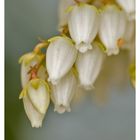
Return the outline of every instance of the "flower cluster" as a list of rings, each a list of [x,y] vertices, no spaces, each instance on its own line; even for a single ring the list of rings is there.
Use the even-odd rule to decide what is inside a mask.
[[[129,50],[130,54],[130,77],[133,85],[135,86],[135,61],[134,63],[135,55],[134,51],[135,49],[135,1],[133,0],[64,0],[60,0],[59,13],[59,27],[60,35],[51,38],[46,40],[41,40],[41,43],[37,44],[32,52],[26,54],[21,57],[19,61],[21,64],[21,76],[22,90],[19,98],[23,100],[24,108],[27,115],[30,121],[32,126],[37,128],[42,126],[42,123],[50,103],[51,100],[54,105],[54,111],[59,113],[70,112],[71,110],[70,104],[76,93],[79,87],[86,90],[90,90],[96,88],[94,84],[100,73],[105,59],[112,55],[118,55],[120,51],[125,49]],[[47,50],[45,55],[42,50],[44,48]]]

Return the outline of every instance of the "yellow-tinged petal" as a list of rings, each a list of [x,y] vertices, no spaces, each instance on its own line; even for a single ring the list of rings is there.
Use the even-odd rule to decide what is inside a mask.
[[[21,63],[25,60],[25,61],[29,60],[29,61],[33,59],[35,56],[35,54],[33,53],[27,53],[25,54],[20,57],[18,62]]]
[[[56,36],[49,39],[48,38],[48,42],[52,43],[53,42],[59,39],[63,38],[69,43],[71,44],[69,45],[73,45],[73,41],[68,37],[66,35],[62,34],[62,36]]]
[[[28,94],[27,91],[28,87],[31,86],[35,89],[38,89],[40,85],[40,84],[44,84],[48,92],[50,93],[50,88],[48,84],[48,83],[41,79],[33,79],[30,81],[29,82],[23,89],[20,94],[19,99],[21,99],[27,95]]]
[[[78,77],[78,72],[75,65],[74,65],[71,70],[72,72],[75,76],[76,77]]]
[[[48,38],[48,42],[50,42],[50,43],[55,41],[60,38],[62,37],[60,36],[56,36],[54,37],[53,37],[49,39]]]
[[[31,53],[24,54],[24,55],[20,57],[19,62],[20,63],[24,62],[26,64],[24,65],[28,65],[36,56],[38,60],[41,60],[42,59],[42,55],[40,53],[40,55],[33,52],[29,52]]]
[[[38,89],[40,84],[44,84],[45,85],[48,92],[50,92],[50,89],[48,83],[41,79],[34,79],[30,81],[28,85],[29,87],[30,85],[30,84],[36,89]]]
[[[73,10],[74,6],[70,6],[64,11],[67,13],[71,12]]]
[[[102,43],[98,41],[94,41],[95,44],[104,52],[106,52],[106,48]]]
[[[21,92],[19,98],[20,99],[21,99],[27,95],[27,87],[25,87]]]
[[[71,12],[75,6],[84,7],[84,6],[88,6],[92,8],[92,9],[98,13],[99,13],[99,11],[94,5],[90,5],[86,3],[80,2],[76,5],[70,6],[65,10],[67,14],[68,13]]]
[[[111,6],[116,10],[118,11],[122,11],[122,10],[119,6],[113,4],[111,5],[106,5],[99,9],[103,12],[107,10],[105,9],[109,9],[107,8]]]

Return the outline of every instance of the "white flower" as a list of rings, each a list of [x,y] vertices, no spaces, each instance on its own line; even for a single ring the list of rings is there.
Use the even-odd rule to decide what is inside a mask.
[[[76,67],[79,74],[79,78],[81,86],[82,86],[86,89],[89,90],[87,89],[92,89],[93,87],[93,85],[99,74],[102,67],[102,64],[104,59],[104,55],[102,51],[98,48],[98,44],[94,43],[93,44],[93,49],[91,50],[89,50],[85,53],[79,53],[78,57],[76,61]]]
[[[46,63],[47,69],[49,76],[48,80],[51,81],[52,84],[57,84],[57,83],[63,76],[67,74],[72,67],[76,59],[77,55],[77,51],[74,46],[70,39],[66,37],[59,37],[61,36],[54,38],[51,40],[47,50],[46,57]]]
[[[126,27],[126,16],[124,12],[120,10],[115,6],[113,5],[109,5],[111,6],[106,6],[104,10],[102,11],[101,16],[99,32],[99,36],[102,42],[105,46],[106,47],[106,51],[107,55],[111,55],[113,54],[115,55],[119,53],[119,48],[123,46],[124,44],[124,40],[123,38]]]
[[[124,9],[128,16],[129,20],[134,20],[135,18],[135,0],[117,0],[118,4]]]
[[[29,120],[30,120],[31,124],[31,126],[37,128],[42,126],[42,122],[44,118],[44,114],[39,113],[34,107],[28,96],[24,96],[26,97],[23,97],[23,102],[25,111]]]
[[[30,80],[23,89],[21,93],[19,99],[23,98],[24,108],[27,115],[31,123],[32,127],[36,127],[37,128],[42,126],[42,122],[45,114],[46,114],[50,101],[49,89],[47,84],[44,80],[38,79],[32,79],[34,80]]]
[[[33,53],[28,53],[22,56],[19,61],[21,64],[21,81],[22,87],[26,87],[25,86],[28,82],[30,78],[30,74],[28,73],[31,68],[32,67],[38,64],[41,58],[41,56],[36,54],[32,52]],[[45,80],[46,76],[45,71],[46,71],[44,66],[42,64],[37,73],[38,77],[44,80]]]
[[[74,5],[69,14],[68,21],[68,25],[70,34],[73,40],[75,41],[76,45],[75,47],[81,52],[85,52],[89,49],[92,49],[92,47],[91,43],[94,39],[95,38],[98,31],[99,19],[98,11],[97,11],[96,7],[95,7],[91,5],[81,3],[78,5]]]
[[[29,97],[32,102],[32,103],[38,111],[39,112],[42,114],[45,114],[49,105],[50,98],[48,89],[46,85],[45,81],[38,79],[34,79],[36,80],[32,80],[28,86],[27,93],[28,91],[28,95]]]
[[[61,79],[57,85],[53,85],[52,88],[52,92],[51,97],[53,102],[55,106],[54,112],[55,111],[57,111],[59,113],[64,113],[65,111],[69,112],[71,111],[70,107],[70,103],[74,95],[76,89],[77,83],[77,81],[75,76],[71,71],[70,73]]]

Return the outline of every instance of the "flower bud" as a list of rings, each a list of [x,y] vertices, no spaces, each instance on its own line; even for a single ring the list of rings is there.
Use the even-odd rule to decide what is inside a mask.
[[[116,0],[120,6],[124,9],[128,16],[129,20],[134,20],[135,18],[135,0]]]
[[[28,82],[28,83],[23,89],[21,93],[19,99],[23,98],[23,100],[25,111],[30,121],[31,121],[32,127],[40,127],[42,123],[42,121],[47,110],[50,102],[49,88],[47,84],[44,80],[38,79],[34,79]]]
[[[40,113],[45,114],[48,108],[50,100],[49,90],[48,86],[45,81],[39,79],[35,79],[33,80],[32,80],[28,86],[27,93],[28,91],[28,95],[30,99],[32,102],[32,103]]]
[[[109,5],[111,6],[106,6],[101,14],[101,18],[99,32],[99,36],[102,42],[105,46],[106,48],[106,52],[108,56],[111,55],[117,55],[119,52],[119,48],[123,46],[125,42],[123,41],[125,41],[123,37],[124,37],[124,33],[126,28],[126,16],[124,12],[119,9],[115,6],[113,5]]]
[[[57,83],[61,78],[67,74],[72,67],[76,59],[77,55],[77,51],[74,46],[71,40],[67,37],[57,37],[50,40],[50,43],[47,50],[46,57],[46,63],[47,69],[49,76],[48,81],[51,81],[52,84],[57,84]]]
[[[32,128],[33,127],[38,128],[42,126],[42,122],[44,118],[45,115],[40,113],[36,110],[32,104],[32,102],[30,100],[28,96],[24,96],[26,97],[23,97],[23,102],[25,111],[29,120],[30,120]]]
[[[57,85],[52,85],[52,91],[51,98],[53,102],[55,107],[54,111],[57,111],[59,113],[64,113],[65,111],[69,112],[71,111],[70,107],[70,103],[73,97],[76,90],[77,82],[75,75],[71,72],[69,73],[64,77],[61,79]]]
[[[93,85],[95,81],[99,74],[102,67],[103,62],[104,58],[104,56],[103,52],[99,49],[97,44],[95,43],[93,43],[93,49],[91,50],[89,50],[85,53],[80,53],[79,52],[78,57],[76,61],[76,67],[79,74],[79,78],[81,86],[82,86],[86,89],[88,90],[93,88]]]
[[[75,47],[81,52],[85,53],[88,49],[92,49],[92,47],[91,42],[93,41],[97,34],[98,30],[99,21],[99,17],[97,9],[92,5],[90,5],[81,3],[72,7],[71,10],[69,14],[68,21],[68,25],[70,34],[73,40],[75,41],[76,45]]]

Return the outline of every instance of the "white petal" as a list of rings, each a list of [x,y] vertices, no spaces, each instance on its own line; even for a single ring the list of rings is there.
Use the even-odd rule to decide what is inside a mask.
[[[37,128],[42,126],[42,122],[44,118],[44,114],[39,113],[33,106],[31,102],[28,97],[29,96],[25,96],[23,99],[24,108],[28,118],[30,120],[32,127],[36,127]]]
[[[77,54],[77,50],[75,48],[72,43],[71,43],[65,38],[61,37],[55,40],[56,41],[51,42],[47,50],[46,59],[46,64],[49,76],[49,80],[53,83],[51,84],[57,84],[58,81],[65,75],[66,75],[73,65],[76,59]]]
[[[76,5],[74,7],[70,13],[68,19],[68,25],[70,34],[73,40],[75,41],[76,45],[79,45],[81,43],[89,44],[93,41],[96,36],[98,30],[99,18],[97,10],[95,7],[90,5],[85,4],[81,6]]]
[[[135,18],[135,0],[117,0],[118,4],[125,10],[128,15],[128,17],[130,20],[134,20]]]
[[[93,49],[88,51],[85,53],[79,53],[78,57],[76,61],[76,67],[78,71],[79,75],[80,82],[81,86],[82,86],[86,89],[90,89],[93,88],[93,85],[100,72],[104,58],[104,55],[102,51],[101,53],[101,50],[95,45],[97,44],[93,44]]]
[[[114,54],[115,55],[119,53],[119,48],[118,43],[117,45],[119,39],[123,39],[125,30],[126,28],[126,17],[124,12],[119,10],[117,7],[113,6],[107,6],[104,10],[101,15],[101,19],[99,31],[99,36],[102,42],[105,46],[107,50],[107,54],[110,55]]]
[[[42,85],[39,85],[38,89],[34,89],[34,87],[30,86],[28,88],[28,95],[32,103],[40,113],[45,114],[48,108],[50,100],[50,97],[48,92],[45,86],[46,85],[40,84]]]
[[[54,103],[55,107],[54,111],[57,111],[59,113],[64,113],[65,111],[70,112],[71,108],[70,110],[70,103],[74,95],[76,89],[77,81],[73,73],[71,71],[70,73],[61,79],[57,85],[53,85],[52,88],[52,99]]]

